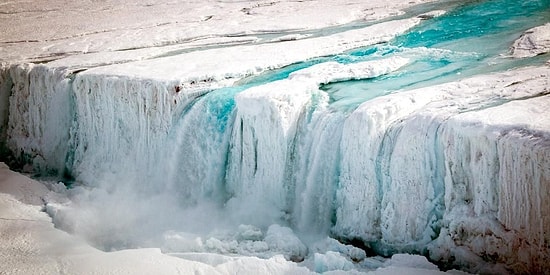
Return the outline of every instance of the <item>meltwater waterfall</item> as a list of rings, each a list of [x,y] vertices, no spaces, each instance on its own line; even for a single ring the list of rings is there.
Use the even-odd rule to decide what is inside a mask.
[[[550,209],[545,203],[550,197],[550,72],[546,54],[519,60],[507,56],[510,45],[525,30],[547,23],[550,3],[546,0],[517,2],[502,0],[466,4],[428,20],[400,19],[400,26],[384,37],[360,41],[355,45],[335,44],[329,53],[321,52],[297,59],[290,54],[270,71],[251,67],[237,74],[215,72],[184,81],[165,77],[146,78],[138,72],[159,67],[173,58],[184,63],[186,55],[120,65],[102,66],[85,70],[41,64],[2,67],[2,96],[10,100],[4,108],[2,137],[16,160],[31,166],[38,174],[62,176],[71,186],[72,205],[49,205],[48,211],[63,229],[81,235],[106,250],[159,244],[175,235],[195,234],[225,228],[257,230],[260,234],[278,224],[292,229],[299,237],[326,236],[360,246],[369,253],[387,256],[400,252],[423,254],[447,268],[460,267],[475,272],[483,272],[481,262],[502,264],[517,272],[545,270],[550,251]],[[236,252],[257,255],[274,248],[261,246],[262,236],[242,240],[238,238],[215,237],[222,244],[187,245],[164,247],[169,252],[200,251]],[[103,223],[93,216],[108,210],[113,218]],[[303,259],[305,253],[301,247],[297,253],[287,251],[291,260]],[[250,55],[254,50],[244,45],[239,52]],[[370,35],[378,25],[364,27]],[[135,69],[135,76],[123,73]]]

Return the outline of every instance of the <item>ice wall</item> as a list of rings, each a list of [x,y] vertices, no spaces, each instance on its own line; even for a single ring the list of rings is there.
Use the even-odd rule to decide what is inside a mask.
[[[72,111],[73,107],[70,92],[70,72],[61,68],[51,68],[41,65],[24,64],[5,68],[3,72],[2,85],[2,97],[7,105],[3,106],[3,135],[5,135],[7,148],[14,154],[25,162],[30,163],[38,171],[61,174],[66,170],[64,157],[67,152],[66,142],[70,139],[68,130],[73,120]]]
[[[68,162],[72,166],[72,172],[76,178],[84,180],[87,185],[98,185],[105,179],[97,178],[97,171],[105,171],[99,174],[119,176],[108,180],[114,181],[127,178],[133,181],[141,182],[152,177],[154,172],[163,166],[159,162],[164,152],[165,139],[172,125],[173,114],[178,98],[173,84],[139,79],[131,79],[123,77],[106,77],[99,75],[82,73],[78,75],[73,82],[75,113],[75,122],[71,131],[71,147]]]
[[[550,222],[544,202],[549,198],[550,165],[548,93],[550,69],[546,66],[477,77],[442,85],[379,96],[367,101],[349,113],[332,108],[330,94],[319,87],[324,84],[342,80],[375,78],[406,66],[409,61],[398,57],[352,64],[326,63],[295,72],[286,79],[252,87],[243,91],[230,88],[207,92],[177,91],[181,81],[160,81],[136,77],[108,76],[98,69],[72,74],[69,69],[35,65],[13,66],[3,74],[2,97],[11,87],[6,134],[9,148],[16,153],[22,152],[36,168],[62,173],[67,170],[79,183],[106,189],[106,199],[113,193],[142,198],[160,194],[175,201],[185,210],[208,200],[223,214],[215,218],[229,218],[264,229],[275,223],[290,225],[299,232],[328,234],[345,241],[361,241],[370,249],[385,256],[402,251],[428,254],[432,259],[467,267],[474,272],[486,271],[481,263],[489,261],[503,263],[518,272],[536,272],[548,267],[547,263]],[[160,201],[147,201],[138,208],[123,206],[127,201],[114,196],[108,205],[115,222],[142,223],[143,219],[158,222],[147,203],[155,202],[162,207],[152,209],[169,212]],[[87,229],[75,224],[75,233],[107,235],[113,227]],[[126,231],[133,227],[117,227],[127,237],[140,237]],[[128,219],[129,213],[146,216]],[[90,213],[75,213],[87,218]]]
[[[250,209],[250,216],[265,216],[265,212],[258,212],[258,205],[267,207],[275,219],[294,212],[294,206],[302,213],[293,219],[306,228],[314,224],[316,229],[326,230],[331,220],[332,200],[338,164],[338,148],[340,131],[337,125],[344,116],[340,114],[333,114],[327,109],[329,101],[328,95],[319,89],[319,85],[335,81],[354,79],[373,78],[394,71],[408,63],[407,59],[396,57],[381,60],[364,62],[348,65],[333,63],[323,63],[292,73],[288,79],[273,82],[244,91],[236,96],[236,114],[229,152],[230,156],[227,171],[227,190],[235,201],[255,201],[254,207],[233,206],[240,209],[245,208]],[[295,205],[294,199],[301,203]],[[327,137],[326,133],[335,134]],[[317,209],[312,209],[313,203]],[[308,220],[305,225],[303,219]]]
[[[485,272],[484,267],[473,263],[487,261],[514,263],[516,270],[540,270],[542,255],[546,255],[544,232],[550,224],[544,220],[537,220],[547,209],[537,201],[548,192],[535,192],[548,184],[548,126],[550,122],[544,107],[548,99],[548,68],[538,68],[530,72],[523,70],[476,78],[377,98],[366,102],[348,116],[329,109],[327,98],[306,81],[289,86],[292,78],[246,91],[237,96],[237,117],[232,139],[229,179],[238,178],[236,182],[229,181],[233,199],[240,202],[259,200],[277,215],[292,222],[297,229],[306,232],[330,230],[333,235],[346,240],[361,240],[378,253],[389,255],[396,252],[416,252],[430,254],[435,259],[445,262],[454,257],[462,265],[472,265],[470,271]],[[523,239],[531,239],[529,248],[517,254],[516,249]],[[265,212],[263,208],[248,208],[250,217]],[[517,192],[517,187],[534,184],[533,189]],[[535,202],[526,201],[536,193]]]
[[[538,199],[549,196],[544,188],[549,182],[548,114],[544,107],[548,100],[548,67],[467,79],[463,81],[379,97],[366,102],[348,116],[330,109],[327,98],[304,80],[292,86],[292,78],[245,91],[237,96],[237,114],[231,145],[228,179],[239,178],[229,182],[232,199],[252,217],[266,212],[256,207],[245,207],[246,203],[257,200],[270,209],[272,215],[287,219],[300,231],[329,230],[336,237],[349,240],[361,240],[378,253],[388,255],[398,252],[413,252],[430,254],[433,258],[445,262],[456,257],[456,264],[467,266],[474,272],[486,272],[480,261],[504,262],[519,271],[540,270],[542,263],[540,255],[548,255],[544,233],[550,224],[540,217],[547,211]],[[523,239],[529,239],[530,248],[518,253],[513,252]],[[529,196],[536,196],[534,201],[526,201]]]
[[[456,246],[467,246],[482,258],[516,264],[527,270],[537,270],[541,263],[539,255],[547,255],[549,249],[543,245],[548,236],[542,236],[542,231],[529,229],[535,224],[539,230],[550,225],[543,217],[546,208],[538,203],[540,196],[549,196],[544,189],[549,183],[548,146],[548,119],[543,107],[549,99],[547,94],[548,79],[534,80],[531,75],[513,76],[509,74],[499,74],[500,80],[495,78],[473,79],[456,84],[433,87],[402,94],[398,97],[386,97],[363,104],[346,123],[351,123],[353,116],[362,117],[364,125],[375,125],[358,131],[359,127],[343,128],[351,131],[343,135],[343,161],[343,171],[340,183],[343,187],[338,193],[340,200],[335,228],[342,235],[374,242],[373,246],[384,251],[398,249],[422,251],[426,246],[433,256],[443,251],[426,244],[437,243],[449,236]],[[536,238],[530,249],[517,253],[514,246],[524,238]],[[370,171],[357,166],[356,159],[371,160],[365,167],[376,167]],[[465,255],[456,256],[459,252],[444,248],[446,260],[451,254],[463,260]],[[371,138],[370,146],[361,146],[363,136]],[[363,190],[369,185],[371,192],[361,193],[353,190]],[[484,87],[483,81],[494,83],[492,87]],[[549,72],[541,72],[540,76],[547,76]],[[355,206],[367,204],[364,209]],[[364,235],[365,230],[374,236]],[[525,202],[531,196],[533,201]]]
[[[445,220],[449,220],[449,231],[445,233],[452,238],[456,244],[466,246],[478,255],[513,266],[516,272],[544,272],[549,252],[548,247],[549,233],[548,205],[543,204],[550,194],[548,189],[550,181],[550,154],[548,138],[548,112],[546,107],[550,100],[546,90],[544,96],[506,103],[499,106],[479,111],[460,114],[449,120],[448,125],[442,134],[446,144],[445,157],[455,161],[446,163],[446,186],[445,203],[448,209],[445,214]],[[473,213],[474,218],[468,217],[467,213]]]
[[[7,128],[8,120],[9,98],[11,91],[12,83],[11,79],[9,75],[9,65],[5,63],[1,62],[0,65],[0,150],[4,150],[5,145],[3,144],[6,140]]]

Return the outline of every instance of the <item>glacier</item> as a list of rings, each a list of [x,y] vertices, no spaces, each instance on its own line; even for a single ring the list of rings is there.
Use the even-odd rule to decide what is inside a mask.
[[[82,237],[105,251],[141,247],[162,247],[163,251],[184,259],[194,259],[195,253],[210,252],[256,256],[267,258],[281,254],[288,260],[305,263],[312,271],[353,270],[359,262],[368,267],[367,254],[399,258],[400,253],[422,254],[445,269],[458,268],[471,272],[542,272],[548,268],[550,229],[550,208],[544,203],[550,196],[550,69],[544,43],[547,1],[529,1],[514,8],[515,18],[504,12],[481,22],[470,20],[481,13],[485,18],[508,1],[475,4],[418,17],[389,20],[321,36],[287,37],[264,44],[227,46],[188,52],[178,50],[158,57],[117,64],[106,54],[107,64],[91,57],[68,57],[41,64],[2,64],[0,68],[0,133],[7,160],[40,177],[53,177],[70,185],[63,191],[70,199],[63,202],[47,202],[45,209],[58,227]],[[534,54],[512,53],[526,39],[516,40],[520,34],[539,33],[543,33]],[[467,32],[472,26],[463,22],[488,26]],[[210,259],[221,265],[224,257]]]

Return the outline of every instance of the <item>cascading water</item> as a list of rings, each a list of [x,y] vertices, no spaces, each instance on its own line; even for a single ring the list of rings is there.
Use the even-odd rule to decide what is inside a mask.
[[[546,139],[541,152],[520,146],[510,153],[504,143],[514,139],[505,131],[466,131],[476,114],[511,102],[544,96],[546,92],[520,93],[514,89],[532,84],[547,85],[547,80],[506,74],[485,78],[495,83],[493,88],[472,92],[482,80],[476,78],[453,82],[482,73],[499,72],[527,65],[541,65],[546,59],[539,57],[517,60],[506,57],[509,46],[524,30],[548,22],[549,1],[533,0],[520,3],[500,0],[466,4],[443,15],[425,21],[407,33],[386,43],[353,50],[343,54],[313,59],[242,80],[233,86],[175,99],[167,94],[180,84],[112,76],[106,80],[104,75],[83,72],[75,75],[56,75],[54,88],[40,79],[39,71],[48,69],[37,65],[31,73],[31,85],[43,85],[49,94],[65,98],[47,97],[47,104],[61,102],[73,111],[60,115],[64,125],[72,125],[68,137],[44,127],[27,134],[39,141],[48,140],[61,163],[49,164],[72,175],[76,181],[73,200],[85,214],[50,205],[49,210],[58,223],[71,224],[65,229],[81,234],[104,249],[153,245],[163,238],[173,240],[174,232],[198,234],[202,231],[228,227],[238,231],[238,237],[219,237],[203,245],[170,247],[170,253],[191,250],[215,250],[228,253],[260,254],[268,250],[259,243],[265,230],[278,232],[271,224],[290,226],[299,234],[329,235],[344,241],[359,241],[378,254],[389,255],[398,252],[428,253],[435,260],[447,261],[460,256],[459,252],[440,252],[449,239],[471,249],[476,256],[485,253],[472,238],[456,236],[461,227],[472,229],[476,222],[485,222],[486,235],[494,236],[490,241],[507,247],[508,234],[500,232],[517,220],[510,212],[515,197],[512,183],[524,181],[544,189],[550,174],[550,157]],[[95,226],[93,216],[99,205],[111,208],[114,225]],[[549,234],[531,227],[524,238],[540,243],[533,250],[543,249]],[[22,121],[40,125],[41,114],[29,112],[30,116],[11,122],[13,128]],[[11,146],[34,152],[38,146],[26,143]],[[12,70],[12,80],[22,82],[21,69]],[[525,163],[513,162],[514,155],[529,155]],[[98,188],[83,193],[78,183]],[[539,203],[533,210],[542,215],[547,212]],[[470,263],[465,255],[456,264]],[[66,151],[61,146],[67,139],[70,144]],[[510,175],[507,169],[525,171]],[[233,243],[240,238],[251,242]],[[69,85],[73,94],[66,97]],[[108,236],[113,231],[126,233]],[[460,213],[474,213],[462,218]],[[534,130],[533,136],[544,135]],[[47,106],[49,112],[59,111]],[[542,228],[550,223],[544,219]],[[14,109],[10,113],[25,113]]]
[[[405,68],[368,80],[322,83],[322,92],[315,87],[302,87],[298,84],[268,85],[259,90],[255,88],[245,91],[242,96],[237,96],[237,109],[233,109],[233,97],[237,92],[214,91],[210,94],[217,99],[226,96],[221,105],[219,99],[212,103],[208,96],[198,100],[204,109],[196,112],[198,116],[208,116],[200,123],[191,123],[189,127],[200,124],[202,129],[182,131],[184,143],[176,163],[183,164],[174,175],[182,175],[181,185],[203,190],[189,197],[196,199],[198,195],[216,193],[230,199],[229,207],[237,200],[243,201],[258,200],[264,202],[251,205],[267,205],[275,217],[285,217],[280,213],[291,213],[289,219],[300,228],[310,228],[309,222],[326,231],[334,224],[336,217],[336,194],[341,192],[338,187],[345,180],[340,174],[341,163],[353,149],[341,149],[342,125],[351,120],[347,116],[360,104],[373,98],[407,88],[416,88],[456,80],[476,73],[514,67],[519,61],[502,58],[514,37],[523,30],[544,21],[545,3],[533,1],[510,7],[505,0],[478,5],[468,5],[445,15],[428,21],[416,29],[386,45],[378,46],[312,62],[307,65],[334,60],[344,64],[350,64],[397,56],[413,60]],[[363,166],[373,170],[362,176],[374,182],[365,186],[384,184],[383,173],[391,173],[380,162],[392,158],[396,145],[382,139],[380,160]],[[262,82],[248,81],[257,85],[277,79],[283,79],[293,71],[282,70],[258,78]],[[442,174],[439,161],[432,159],[433,167],[418,167],[419,170],[435,170]],[[400,127],[388,126],[387,139],[399,134]],[[193,167],[195,161],[205,168],[187,172],[188,167]],[[490,48],[478,45],[491,45],[496,39],[506,41]],[[441,207],[442,193],[433,195],[440,200],[431,207]],[[372,194],[386,193],[379,186]],[[257,207],[248,214],[255,217],[262,212],[256,213]],[[232,135],[227,130],[226,125],[234,126]],[[293,66],[289,70],[299,70],[304,66]],[[185,113],[191,121],[196,115]],[[362,143],[377,143],[366,138]],[[437,221],[441,217],[440,213],[433,216]],[[442,186],[433,188],[443,193]],[[214,112],[216,104],[222,107]],[[365,207],[374,210],[380,206]],[[438,142],[426,140],[430,145]],[[357,161],[363,157],[353,157]],[[362,127],[356,124],[353,129]],[[362,144],[363,148],[372,145]],[[374,229],[365,232],[378,232]],[[492,63],[506,64],[498,66]],[[439,184],[443,182],[440,175]]]

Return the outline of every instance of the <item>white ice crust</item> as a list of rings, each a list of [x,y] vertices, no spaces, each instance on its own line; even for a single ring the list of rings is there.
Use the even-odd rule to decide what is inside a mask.
[[[230,84],[243,77],[252,75],[270,69],[278,68],[312,58],[341,53],[347,50],[379,43],[386,41],[407,30],[419,23],[421,19],[415,18],[410,18],[385,22],[362,28],[326,36],[300,40],[288,41],[272,44],[248,45],[238,46],[200,51],[153,59],[90,69],[82,74],[118,76],[125,78],[140,79],[151,79],[165,81],[176,81],[175,85],[182,84],[184,88],[191,88],[203,85],[209,87],[213,84],[221,85],[226,80]],[[282,49],[293,49],[291,51]]]
[[[111,0],[98,2],[76,1],[49,1],[29,2],[19,0],[0,3],[3,14],[0,20],[0,26],[17,26],[4,28],[0,35],[0,61],[51,60],[64,56],[85,53],[104,53],[112,59],[126,51],[149,48],[158,53],[167,53],[173,50],[189,48],[188,43],[195,47],[214,45],[221,43],[240,43],[244,37],[255,42],[255,36],[268,33],[305,32],[360,20],[376,20],[403,13],[402,9],[428,1],[423,0],[411,1],[386,1],[380,0],[364,2],[342,1],[282,1],[268,2],[218,1],[214,0],[200,1],[186,1],[178,0],[169,2],[152,0],[146,3],[136,0],[122,2]],[[177,46],[165,51],[158,49],[165,46]],[[273,38],[266,37],[267,42]]]
[[[360,62],[346,65],[336,62],[326,62],[304,69],[291,73],[288,79],[292,81],[299,82],[303,81],[308,82],[312,81],[318,85],[341,81],[365,79],[374,78],[394,71],[407,64],[409,60],[400,56],[372,61]]]

